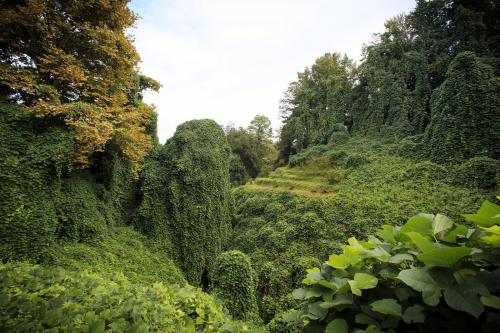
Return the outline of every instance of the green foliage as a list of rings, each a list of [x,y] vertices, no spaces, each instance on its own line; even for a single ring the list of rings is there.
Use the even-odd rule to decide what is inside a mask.
[[[137,285],[131,283],[120,274],[102,275],[86,271],[72,272],[57,268],[47,268],[25,264],[0,265],[0,327],[2,331],[15,332],[43,332],[48,331],[85,332],[239,332],[251,331],[247,325],[233,321],[224,313],[219,305],[208,295],[192,287],[165,286],[160,283]]]
[[[468,160],[461,164],[458,169],[458,176],[455,182],[464,184],[468,186],[481,188],[484,189],[491,189],[500,184],[500,161],[486,157],[476,157]]]
[[[351,237],[363,238],[384,224],[401,225],[410,217],[420,211],[442,212],[456,220],[461,217],[458,212],[471,211],[485,199],[493,199],[496,192],[455,185],[452,181],[456,171],[428,161],[418,162],[393,154],[394,144],[383,144],[380,139],[353,137],[346,143],[331,148],[302,167],[278,168],[266,179],[256,178],[255,183],[234,189],[236,207],[231,248],[240,250],[249,255],[259,278],[259,284],[257,296],[261,317],[268,323],[274,316],[297,305],[289,294],[305,275],[305,268],[312,267],[312,263],[327,259],[329,254],[337,251],[337,246]],[[367,158],[371,162],[360,167],[346,169],[336,165],[343,165],[347,156],[358,154]],[[326,195],[303,190],[289,190],[292,185],[300,185],[328,186],[331,192]],[[270,187],[272,180],[283,182],[283,187]],[[334,184],[328,185],[328,175],[334,177],[339,176]],[[335,161],[335,165],[329,162],[329,157]],[[308,154],[306,149],[299,154]],[[283,327],[277,319],[276,325]]]
[[[365,156],[361,154],[355,153],[348,155],[345,160],[344,164],[346,168],[355,168],[361,166],[365,164],[370,163],[369,159]]]
[[[194,120],[179,125],[173,137],[151,157],[144,167],[141,190],[142,201],[135,218],[135,224],[146,233],[154,238],[159,247],[171,255],[190,283],[197,286],[208,281],[202,281],[202,276],[210,270],[216,257],[222,250],[227,242],[230,225],[230,215],[231,201],[229,175],[230,148],[227,143],[223,130],[213,120]]]
[[[500,158],[500,149],[498,143],[500,139],[500,108],[496,107],[500,104],[498,77],[496,78],[491,67],[485,64],[471,52],[465,52],[457,55],[450,65],[444,82],[433,94],[431,105],[432,119],[426,132],[424,140],[428,155],[435,162],[455,162],[477,156],[488,156],[496,159]]]
[[[160,250],[146,237],[129,227],[114,227],[109,229],[105,236],[91,242],[66,242],[57,244],[51,251],[46,263],[73,271],[90,271],[96,273],[110,275],[121,273],[131,282],[138,284],[152,284],[156,282],[162,282],[167,285],[175,284],[180,285],[186,285],[185,278],[169,256]]]
[[[255,321],[258,317],[258,311],[255,293],[257,288],[257,281],[255,272],[252,267],[249,257],[240,251],[229,251],[220,254],[215,262],[213,270],[211,273],[212,279],[212,294],[216,297],[222,300],[224,305],[232,316],[237,319]]]
[[[320,268],[309,269],[306,277],[302,282],[306,287],[293,291],[294,297],[304,301],[301,319],[306,326],[322,327],[327,332],[332,331],[353,332],[358,330],[410,332],[428,330],[469,332],[474,331],[494,332],[493,325],[500,324],[497,315],[500,286],[498,279],[500,272],[500,232],[499,206],[486,201],[476,214],[465,215],[466,219],[478,225],[471,229],[462,224],[456,224],[444,215],[419,214],[409,219],[407,223],[400,227],[385,225],[365,241],[359,241],[353,237],[349,239],[349,245],[343,246],[343,254],[332,254]]]

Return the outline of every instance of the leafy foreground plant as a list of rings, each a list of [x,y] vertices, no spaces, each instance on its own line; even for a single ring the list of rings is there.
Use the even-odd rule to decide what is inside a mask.
[[[249,326],[241,322],[232,321],[222,310],[212,297],[193,287],[166,287],[160,283],[144,286],[132,284],[121,275],[110,278],[85,271],[79,272],[71,272],[58,268],[50,268],[22,263],[0,264],[0,332],[7,332],[132,332],[136,333],[151,332],[241,332],[252,331]]]
[[[282,317],[285,322],[303,321],[304,331],[322,332],[495,332],[500,325],[500,207],[486,200],[477,213],[463,215],[467,220],[475,224],[474,228],[454,223],[444,215],[419,214],[400,227],[385,225],[365,242],[350,237],[348,245],[343,246],[343,254],[332,254],[321,268],[309,269],[307,277],[303,280],[304,288],[294,290],[293,297],[304,300],[302,311],[293,311]]]

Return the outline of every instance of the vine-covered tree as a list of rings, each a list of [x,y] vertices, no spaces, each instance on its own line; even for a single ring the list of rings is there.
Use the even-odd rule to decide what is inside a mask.
[[[429,156],[433,161],[444,162],[458,161],[481,155],[489,156],[498,159],[500,155],[500,87],[498,78],[494,76],[493,69],[484,63],[471,52],[464,52],[457,55],[451,64],[443,84],[435,90],[431,103],[432,118],[425,137],[425,143]]]
[[[188,281],[194,285],[207,284],[207,274],[217,256],[226,244],[230,226],[230,213],[231,201],[229,173],[231,152],[222,128],[211,120],[192,120],[178,126],[172,138],[151,157],[144,167],[142,179],[142,202],[135,217],[136,225],[155,239],[158,246],[164,251],[169,251],[175,261],[185,274]]]

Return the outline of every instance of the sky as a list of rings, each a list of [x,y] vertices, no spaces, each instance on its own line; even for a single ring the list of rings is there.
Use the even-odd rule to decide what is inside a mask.
[[[339,52],[359,62],[363,44],[371,42],[373,34],[383,32],[385,21],[398,14],[411,11],[414,7],[414,0],[132,0],[130,8],[140,16],[135,28],[130,31],[142,60],[140,67],[142,73],[159,81],[162,87],[159,93],[151,92],[145,94],[145,101],[156,106],[158,113],[158,133],[161,144],[174,134],[177,125],[189,120],[210,118],[222,125],[232,124],[246,127],[255,115],[260,114],[267,116],[276,130],[282,125],[279,116],[279,102],[290,83],[296,79],[297,73],[312,65],[317,58],[327,53]]]

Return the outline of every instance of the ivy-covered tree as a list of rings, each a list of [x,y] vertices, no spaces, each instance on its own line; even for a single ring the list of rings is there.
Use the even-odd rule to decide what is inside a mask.
[[[146,162],[141,180],[142,201],[135,218],[135,224],[145,232],[154,238],[159,248],[170,253],[192,285],[208,284],[208,271],[213,265],[215,259],[225,246],[230,228],[230,218],[231,200],[229,175],[231,152],[222,128],[211,120],[194,120],[179,125],[173,137]]]
[[[234,250],[222,253],[218,256],[211,274],[212,278],[211,284],[212,294],[223,301],[224,304],[234,318],[244,320],[258,320],[258,311],[255,293],[257,288],[257,276],[251,265],[250,257],[239,251]]]
[[[445,80],[441,86],[434,91],[431,104],[432,119],[425,135],[425,144],[429,156],[433,161],[442,162],[450,162],[462,160],[477,156],[488,156],[496,159],[500,158],[500,99],[498,78],[494,76],[493,69],[484,63],[472,52],[464,52],[457,55],[450,65]]]

